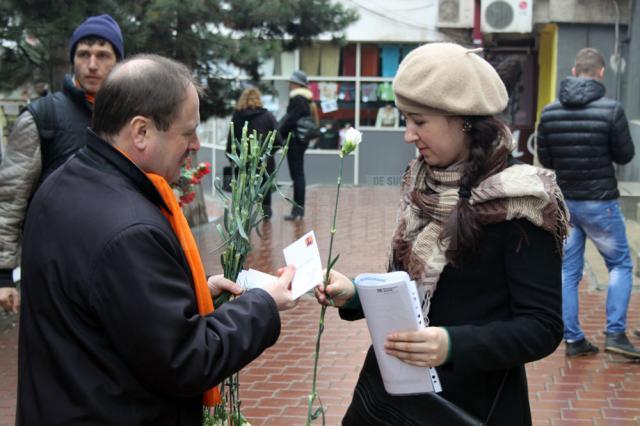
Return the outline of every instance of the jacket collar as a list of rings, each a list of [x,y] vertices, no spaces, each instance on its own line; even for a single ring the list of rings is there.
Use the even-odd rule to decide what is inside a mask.
[[[111,145],[107,142],[103,140],[90,129],[87,129],[88,135],[87,148],[94,154],[110,162],[120,173],[124,175],[132,181],[141,193],[153,203],[163,209],[170,214],[170,210],[153,184],[142,170]]]
[[[67,74],[64,79],[63,90],[67,95],[75,104],[80,106],[85,109],[91,114],[93,110],[92,106],[86,99],[85,92],[80,88],[75,85],[74,80],[74,76]]]
[[[311,101],[313,97],[313,94],[311,90],[305,87],[300,87],[292,90],[291,90],[289,95],[291,99],[292,98],[296,96],[302,96],[308,100]]]

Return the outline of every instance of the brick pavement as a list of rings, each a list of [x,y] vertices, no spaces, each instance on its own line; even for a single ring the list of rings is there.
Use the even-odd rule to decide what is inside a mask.
[[[640,425],[640,364],[618,356],[603,353],[587,358],[568,360],[564,357],[564,344],[555,353],[545,359],[528,365],[530,397],[535,425]],[[241,372],[241,395],[244,412],[253,425],[301,425],[306,417],[306,399],[311,387],[312,356],[320,307],[312,300],[304,299],[295,308],[282,314],[283,329],[279,342]],[[351,275],[366,271],[384,271],[389,240],[392,230],[397,202],[397,187],[346,187],[342,197],[335,246],[341,257],[336,268]],[[327,425],[337,425],[348,404],[369,340],[366,324],[362,321],[353,323],[341,321],[334,310],[329,309],[320,362],[322,372],[318,388],[327,409]],[[331,188],[315,187],[308,190],[308,213],[303,222],[289,223],[280,220],[289,208],[280,200],[274,200],[275,216],[262,230],[266,240],[256,240],[254,253],[250,255],[247,266],[273,273],[284,261],[280,251],[287,243],[315,228],[324,260],[328,250],[328,231],[334,194]],[[14,317],[0,315],[0,426],[12,425],[15,414],[17,331]],[[604,341],[603,334],[605,292],[592,289],[584,282],[581,291],[581,319],[588,337],[602,348]],[[217,240],[209,230],[200,231],[199,239],[208,273],[219,273]],[[629,314],[629,326],[640,325],[640,293],[633,293]],[[632,338],[633,343],[640,345],[640,339]]]

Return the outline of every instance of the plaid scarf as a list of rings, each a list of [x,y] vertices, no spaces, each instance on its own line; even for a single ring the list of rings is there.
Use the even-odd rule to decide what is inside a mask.
[[[463,173],[464,163],[457,163],[443,169],[428,166],[422,158],[412,162],[404,177],[401,201],[398,214],[398,222],[392,241],[392,264],[405,270],[416,283],[423,300],[423,317],[428,320],[430,300],[436,290],[440,275],[448,262],[445,254],[451,242],[447,239],[439,242],[440,235],[451,214],[458,203],[460,181]],[[553,171],[524,164],[507,167],[508,147],[504,144],[500,144],[489,159],[487,176],[475,187],[471,189],[470,203],[475,214],[481,224],[493,224],[519,218],[523,218],[554,235],[560,249],[568,231],[568,214],[561,191],[557,185]]]

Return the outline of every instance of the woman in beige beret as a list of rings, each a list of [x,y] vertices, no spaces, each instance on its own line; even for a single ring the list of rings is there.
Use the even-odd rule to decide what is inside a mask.
[[[415,48],[401,63],[393,84],[397,106],[406,119],[405,142],[416,146],[420,156],[409,165],[403,183],[397,226],[391,243],[390,270],[405,270],[418,285],[427,326],[419,331],[400,331],[389,334],[385,346],[387,353],[411,365],[437,368],[443,392],[396,397],[385,392],[373,349],[369,350],[343,425],[443,425],[468,424],[470,418],[493,425],[528,425],[532,423],[524,364],[551,354],[562,339],[561,294],[561,245],[567,231],[567,215],[562,196],[551,171],[516,163],[511,157],[512,139],[509,129],[495,116],[507,107],[507,92],[497,73],[477,52],[454,44],[436,43]],[[344,320],[354,320],[364,317],[354,284],[342,274],[332,270],[328,287],[315,291],[320,303],[328,304],[328,295]]]

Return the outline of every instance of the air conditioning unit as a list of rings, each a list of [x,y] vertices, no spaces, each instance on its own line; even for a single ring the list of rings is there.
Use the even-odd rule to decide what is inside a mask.
[[[438,14],[436,26],[440,28],[472,28],[473,24],[475,1],[473,0],[438,0]]]
[[[481,0],[481,31],[484,33],[528,33],[532,31],[533,21],[533,0]]]

